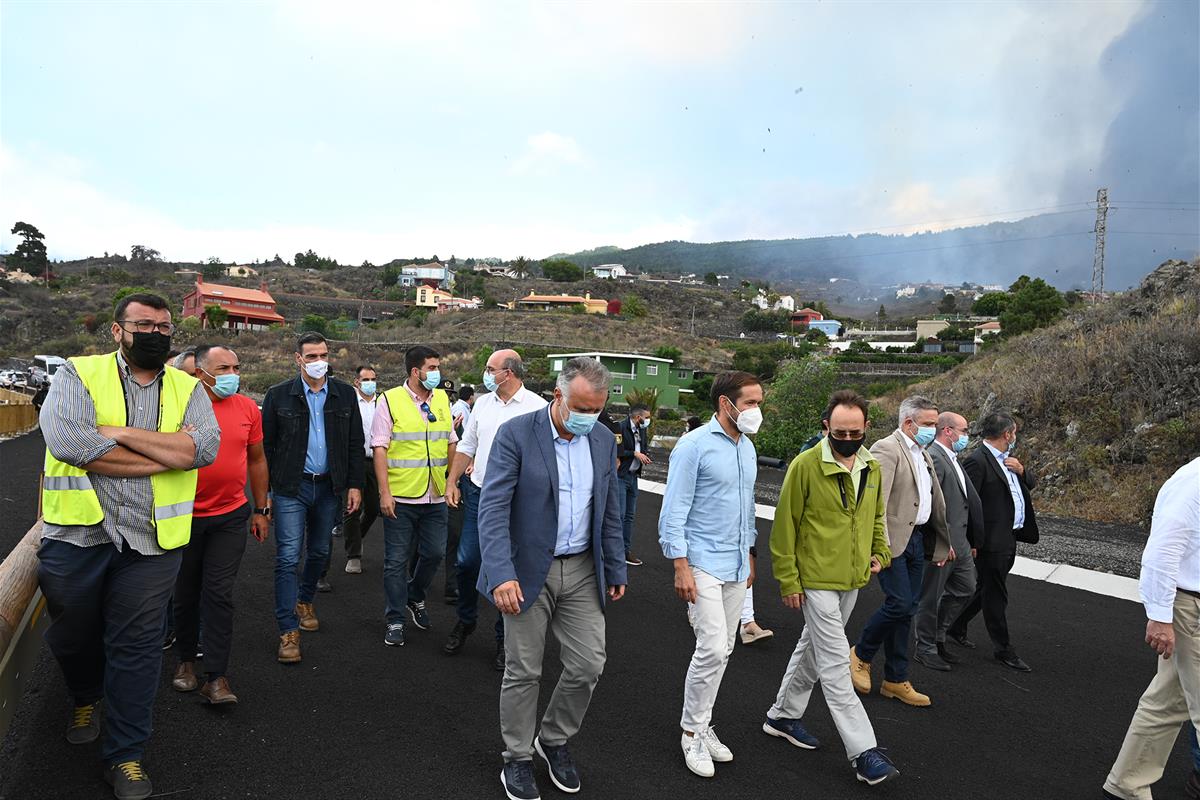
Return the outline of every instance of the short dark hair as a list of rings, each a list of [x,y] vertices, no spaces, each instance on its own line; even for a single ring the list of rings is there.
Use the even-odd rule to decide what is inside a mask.
[[[377,370],[372,366],[368,364],[362,364],[355,368],[355,373],[356,377],[361,378],[361,373],[365,370],[369,370],[373,372],[377,372]]]
[[[727,397],[731,403],[736,403],[743,388],[752,385],[761,385],[760,379],[753,374],[743,371],[732,370],[719,373],[713,380],[710,399],[715,410],[719,407],[719,399],[723,396]]]
[[[649,408],[644,404],[639,403],[631,406],[629,411],[630,415],[644,412],[649,414]]]
[[[197,367],[202,361],[206,361],[206,358],[209,352],[214,349],[225,349],[234,352],[230,347],[220,344],[203,344],[195,347],[193,353]]]
[[[310,331],[301,335],[297,341],[296,353],[303,353],[303,347],[307,344],[327,344],[326,338],[321,334],[315,331]]]
[[[830,398],[822,417],[822,421],[828,423],[834,409],[838,406],[845,406],[856,407],[863,413],[864,423],[869,419],[869,402],[861,395],[852,389],[842,389],[833,393]]]
[[[470,399],[475,394],[473,387],[469,385],[464,385],[458,389],[458,395],[459,399],[465,401]]]
[[[169,303],[162,297],[153,293],[140,292],[127,295],[115,304],[113,319],[118,322],[123,321],[125,312],[130,304],[135,303],[147,306],[156,310],[169,310]]]
[[[689,416],[686,421],[688,431],[695,430],[701,426],[701,419],[697,416]]]
[[[986,415],[980,422],[980,434],[985,439],[993,439],[998,438],[1017,426],[1017,421],[1011,414],[1005,411],[998,411]]]
[[[405,354],[405,364],[406,376],[410,375],[412,370],[422,368],[428,359],[441,357],[439,353],[430,347],[423,345],[417,345],[408,349]]]

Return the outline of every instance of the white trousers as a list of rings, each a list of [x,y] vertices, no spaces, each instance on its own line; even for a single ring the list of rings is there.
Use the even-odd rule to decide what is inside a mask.
[[[858,591],[809,590],[805,592],[803,610],[805,626],[787,667],[774,704],[766,713],[769,718],[801,719],[806,711],[814,686],[820,680],[825,699],[849,759],[877,746],[873,729],[861,702],[853,689],[849,667],[849,643],[845,634],[845,625],[855,605]]]
[[[745,581],[724,582],[699,569],[691,567],[698,595],[692,613],[696,644],[686,677],[681,725],[683,730],[698,733],[707,729],[711,722],[712,712],[729,656],[733,651],[747,589]]]
[[[741,613],[741,624],[744,625],[755,620],[755,614],[752,587],[748,587],[747,590]],[[693,613],[694,604],[690,602],[688,603],[689,619]]]
[[[1200,730],[1200,599],[1178,591],[1173,608],[1173,626],[1176,643],[1173,655],[1168,659],[1157,658],[1157,673],[1140,699],[1118,756],[1104,785],[1108,792],[1126,800],[1152,800],[1151,786],[1162,777],[1167,761],[1184,723],[1189,722]]]

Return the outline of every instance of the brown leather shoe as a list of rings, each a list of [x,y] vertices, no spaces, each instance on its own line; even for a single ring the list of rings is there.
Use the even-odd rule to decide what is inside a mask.
[[[206,681],[200,690],[200,695],[204,697],[209,704],[219,705],[220,704],[235,704],[239,701],[237,697],[231,690],[228,682],[224,675],[211,681]]]
[[[319,622],[315,614],[312,603],[297,603],[296,612],[299,618],[299,625],[302,630],[311,632],[319,630]]]
[[[194,669],[193,662],[187,661],[179,663],[172,679],[172,685],[175,690],[181,692],[188,692],[193,691],[197,688],[198,682]]]
[[[300,637],[300,630],[293,630],[281,635],[277,658],[280,663],[296,663],[301,661],[301,654],[299,641]]]

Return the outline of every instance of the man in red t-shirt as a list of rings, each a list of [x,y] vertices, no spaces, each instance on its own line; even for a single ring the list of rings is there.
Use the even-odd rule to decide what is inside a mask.
[[[177,691],[195,690],[199,682],[195,668],[200,626],[203,622],[205,681],[199,692],[211,704],[237,703],[226,676],[232,636],[234,584],[246,544],[246,525],[259,543],[266,539],[269,524],[268,469],[264,450],[261,412],[253,401],[238,393],[240,366],[237,354],[227,347],[217,345],[196,347],[194,375],[208,391],[221,433],[220,448],[215,462],[199,470],[190,542],[184,550],[175,589],[174,608],[179,662],[172,683]],[[254,500],[253,508],[246,496],[247,477]]]

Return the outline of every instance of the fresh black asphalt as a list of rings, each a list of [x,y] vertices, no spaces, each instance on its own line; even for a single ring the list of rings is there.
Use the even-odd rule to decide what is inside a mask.
[[[875,694],[864,701],[879,738],[903,773],[894,782],[869,789],[855,781],[819,691],[805,721],[823,745],[810,753],[764,735],[759,728],[800,631],[800,617],[782,607],[766,561],[755,594],[760,621],[776,631],[775,639],[734,650],[715,712],[715,728],[736,756],[709,781],[687,772],[678,744],[682,683],[693,644],[682,603],[673,596],[670,565],[657,553],[655,527],[660,498],[644,492],[640,500],[635,546],[647,565],[630,569],[630,592],[608,614],[608,661],[583,729],[571,745],[584,777],[581,797],[610,798],[948,798],[1096,798],[1138,698],[1155,670],[1155,657],[1141,642],[1144,618],[1137,604],[1019,578],[1011,579],[1010,623],[1015,643],[1035,671],[1018,674],[992,660],[981,623],[972,631],[982,648],[963,652],[964,664],[948,675],[913,666],[913,682],[934,699],[931,708],[914,709]],[[229,679],[242,701],[234,708],[214,709],[169,688],[173,657],[165,657],[151,743],[145,760],[160,798],[501,798],[497,694],[500,676],[492,668],[491,608],[481,614],[483,624],[457,658],[440,653],[454,615],[437,594],[431,604],[433,631],[411,631],[405,648],[387,648],[382,644],[381,525],[367,535],[363,575],[346,576],[336,541],[332,593],[317,596],[321,631],[303,635],[304,661],[294,666],[276,664],[272,592],[272,544],[249,543],[239,580],[235,639]],[[0,754],[0,800],[112,797],[100,778],[95,745],[72,749],[62,738],[70,706],[58,668],[44,650]],[[0,444],[4,497],[0,499],[0,552],[7,552],[28,526],[37,506],[32,487],[40,464],[40,438],[35,434]],[[1189,759],[1182,736],[1155,797],[1181,797]],[[862,592],[849,630],[856,634],[881,597],[874,584]],[[558,672],[554,648],[549,648],[543,702]],[[543,798],[562,796],[537,767]]]

